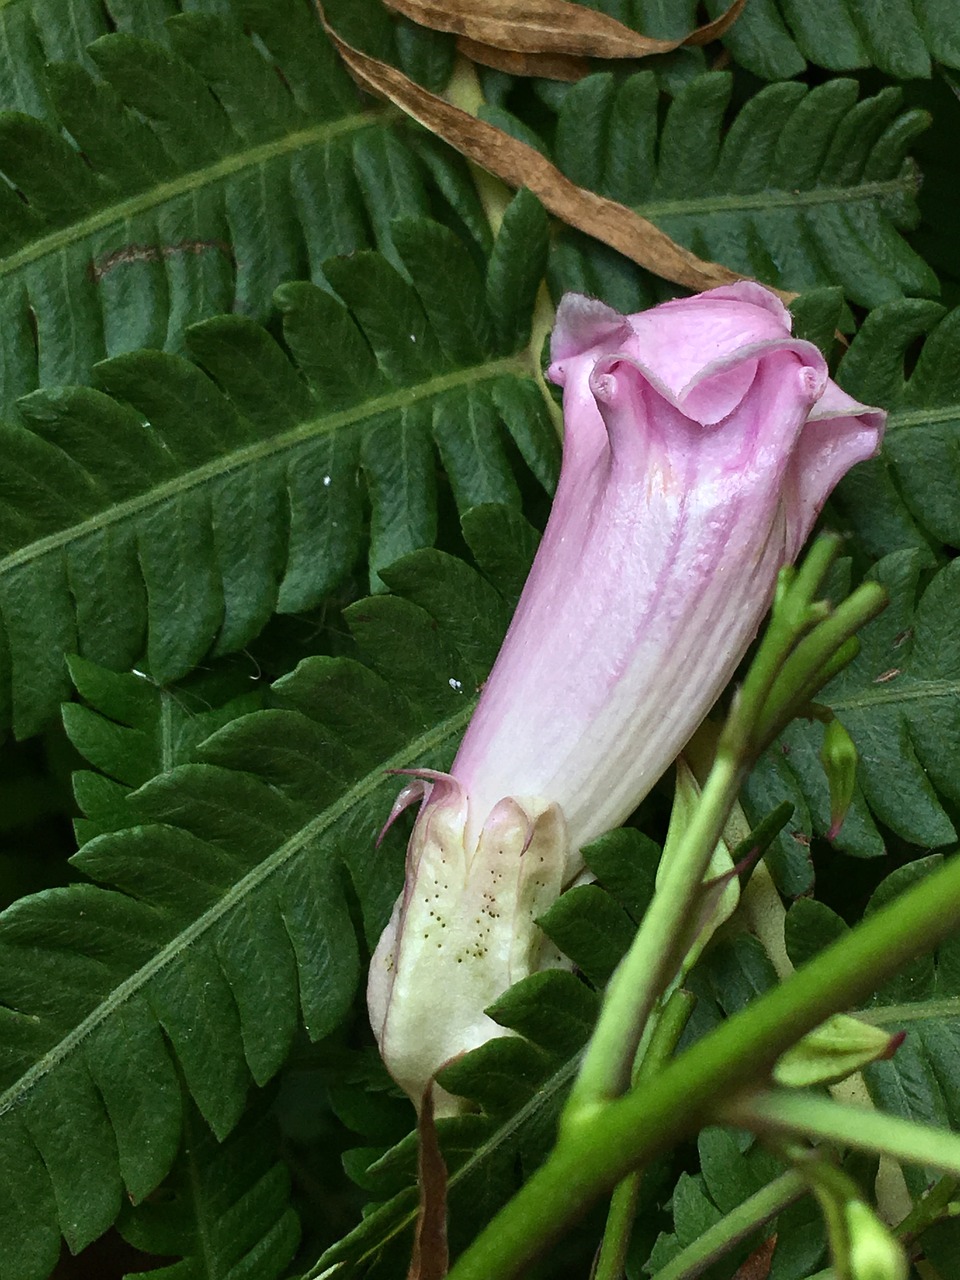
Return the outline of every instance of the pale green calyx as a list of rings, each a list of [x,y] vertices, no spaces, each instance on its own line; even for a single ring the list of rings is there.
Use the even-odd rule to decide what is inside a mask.
[[[472,847],[467,835],[468,800],[462,786],[447,774],[422,774],[398,802],[403,806],[424,799],[407,851],[405,888],[372,959],[367,994],[372,1026],[390,1074],[419,1106],[428,1083],[445,1063],[495,1037],[510,1034],[482,1012],[521,976],[564,963],[561,956],[535,923],[561,893],[567,850],[565,822],[558,806],[536,801],[502,800],[489,815]],[[435,1114],[451,1114],[460,1109],[460,1102],[441,1088],[434,1089]]]

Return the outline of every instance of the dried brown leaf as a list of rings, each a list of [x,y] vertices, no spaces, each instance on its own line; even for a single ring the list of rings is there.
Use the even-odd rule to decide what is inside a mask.
[[[722,265],[700,259],[628,207],[574,184],[537,150],[421,88],[395,68],[346,44],[327,23],[318,0],[321,18],[330,37],[350,71],[362,86],[391,102],[455,149],[514,189],[526,187],[536,195],[547,210],[562,221],[599,240],[660,277],[697,292],[745,278]],[[787,302],[797,295],[780,292]]]
[[[733,24],[739,17],[745,6],[746,0],[734,0],[726,10],[716,18],[696,29],[681,42],[683,46],[703,46],[721,37]]]
[[[644,36],[605,14],[565,0],[384,0],[389,7],[422,25],[458,35],[480,45],[530,55],[545,53],[602,58],[636,58],[669,52],[683,45],[704,44],[719,37],[738,17],[746,0],[735,0],[721,16],[681,39],[667,40]]]
[[[434,1118],[433,1085],[432,1080],[423,1097],[418,1120],[418,1180],[420,1200],[412,1256],[406,1280],[444,1280],[449,1270],[449,1258],[447,1234],[447,1170],[439,1145]]]
[[[773,1256],[777,1241],[777,1235],[772,1235],[758,1246],[737,1271],[732,1280],[768,1280],[772,1264]]]
[[[460,36],[457,40],[457,48],[462,55],[474,62],[514,76],[535,77],[570,82],[578,81],[591,72],[593,68],[589,60],[572,55],[546,52],[536,53],[521,53],[485,44]]]

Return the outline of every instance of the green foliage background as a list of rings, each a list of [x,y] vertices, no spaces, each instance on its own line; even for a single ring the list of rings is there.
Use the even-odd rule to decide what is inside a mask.
[[[469,168],[448,148],[353,88],[305,0],[7,0],[0,12],[0,711],[6,738],[0,788],[0,1277],[102,1274],[152,1272],[176,1280],[271,1280],[282,1275],[403,1276],[415,1203],[412,1114],[379,1065],[364,1018],[361,973],[401,883],[404,831],[374,843],[396,788],[388,769],[448,764],[510,617],[547,512],[559,462],[555,407],[539,380],[538,285],[589,292],[626,311],[644,308],[676,291],[582,234],[551,223],[529,193],[516,195],[494,237]],[[880,577],[893,603],[867,631],[861,656],[823,695],[854,735],[862,756],[855,807],[833,848],[817,725],[796,723],[754,771],[744,801],[754,821],[789,799],[795,811],[767,858],[785,900],[791,958],[803,958],[957,847],[960,786],[960,309],[955,137],[960,121],[960,9],[950,0],[752,0],[720,45],[596,72],[574,86],[481,72],[486,119],[538,146],[575,182],[630,205],[694,252],[798,293],[797,330],[824,346],[846,391],[891,410],[884,454],[843,481],[824,519],[849,534],[846,578]],[[630,827],[597,843],[588,859],[598,882],[565,895],[543,924],[584,975],[540,974],[506,994],[494,1014],[515,1032],[448,1069],[448,1083],[480,1104],[442,1132],[452,1176],[452,1243],[462,1245],[539,1159],[603,987],[649,898],[668,796],[655,791]],[[776,1161],[740,1135],[716,1129],[646,1179],[629,1274],[646,1276],[771,1177]],[[948,948],[877,998],[881,1006],[908,1006],[919,1031],[867,1083],[890,1111],[960,1125],[960,951]],[[345,36],[438,92],[453,72],[452,42],[390,17],[377,0],[345,0],[327,9]],[[695,1036],[776,980],[753,936],[731,932],[696,971]],[[802,1280],[823,1264],[824,1233],[805,1202],[781,1215],[771,1280]],[[651,35],[678,36],[697,23],[696,0],[596,0],[592,5]],[[541,1274],[586,1274],[599,1225],[590,1219]],[[928,1258],[942,1280],[960,1258],[960,1237],[948,1223],[929,1232]],[[753,1241],[709,1274],[729,1278]]]

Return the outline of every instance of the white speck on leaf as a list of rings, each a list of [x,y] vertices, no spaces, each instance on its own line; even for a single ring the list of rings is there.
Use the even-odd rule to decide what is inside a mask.
[[[452,677],[447,681],[450,687],[457,692],[462,692],[462,682]]]

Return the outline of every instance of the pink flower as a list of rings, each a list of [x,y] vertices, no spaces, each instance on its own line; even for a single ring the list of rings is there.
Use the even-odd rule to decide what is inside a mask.
[[[371,1016],[386,1063],[415,1100],[443,1061],[504,1031],[483,1014],[483,1007],[524,974],[556,961],[532,920],[582,869],[581,846],[624,820],[677,755],[730,679],[770,603],[779,568],[795,559],[831,489],[852,465],[877,451],[885,415],[856,403],[831,381],[819,349],[791,336],[789,315],[773,293],[744,281],[624,317],[597,300],[567,294],[558,309],[549,377],[564,388],[564,450],[561,477],[545,533],[512,623],[447,780],[428,778],[417,785],[424,802],[411,840],[404,891],[372,962],[369,989]],[[525,890],[526,859],[535,846],[548,871],[549,889]],[[508,899],[482,897],[501,874],[514,887]],[[511,839],[500,839],[505,803],[512,817]],[[484,955],[466,952],[483,929]],[[551,848],[542,832],[546,813],[550,818]],[[442,915],[445,927],[435,933],[430,922]]]

